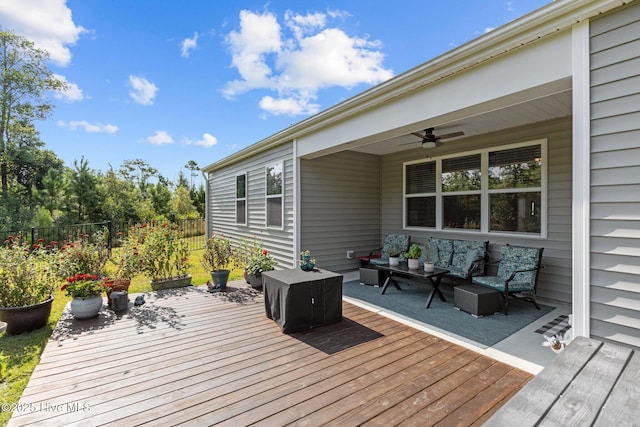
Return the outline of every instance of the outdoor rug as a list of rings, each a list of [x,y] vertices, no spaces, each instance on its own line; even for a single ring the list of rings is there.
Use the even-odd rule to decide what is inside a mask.
[[[559,335],[563,336],[571,327],[569,323],[569,315],[560,315],[551,321],[541,327],[535,331],[537,333],[551,336],[555,335]]]
[[[551,311],[553,307],[542,305],[538,311],[532,303],[515,299],[511,299],[509,303],[509,313],[506,317],[503,313],[476,318],[467,313],[454,308],[453,287],[444,283],[440,288],[447,301],[443,302],[435,295],[430,307],[426,310],[425,306],[431,287],[427,285],[410,285],[400,282],[401,291],[390,285],[387,289],[385,295],[380,294],[382,288],[365,285],[361,285],[358,281],[343,282],[343,295],[353,298],[393,313],[399,317],[423,323],[435,330],[455,336],[462,340],[483,348],[489,347],[508,337],[532,322]]]

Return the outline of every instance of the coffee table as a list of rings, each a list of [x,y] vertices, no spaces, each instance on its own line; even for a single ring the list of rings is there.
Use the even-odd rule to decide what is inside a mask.
[[[427,284],[431,286],[432,290],[428,296],[425,308],[429,308],[435,294],[439,295],[440,301],[447,302],[439,287],[443,276],[450,271],[446,269],[435,268],[433,272],[425,272],[422,266],[415,270],[409,269],[406,262],[401,262],[399,266],[379,265],[374,266],[384,272],[386,276],[382,289],[381,294],[385,294],[387,287],[391,282],[399,291],[401,289],[395,278],[401,278],[407,282],[417,284]]]

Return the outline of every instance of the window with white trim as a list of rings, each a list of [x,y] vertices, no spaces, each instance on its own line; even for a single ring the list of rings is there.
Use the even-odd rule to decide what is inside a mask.
[[[247,200],[246,196],[247,192],[247,177],[246,172],[245,174],[237,175],[236,178],[236,224],[243,225],[247,225]]]
[[[283,163],[278,163],[266,167],[266,217],[267,227],[282,228],[283,224]]]
[[[546,139],[532,142],[489,149],[434,159],[406,162],[404,166],[404,228],[428,228],[438,230],[474,231],[488,233],[526,234],[543,236],[546,230],[545,223],[546,190],[545,169]]]

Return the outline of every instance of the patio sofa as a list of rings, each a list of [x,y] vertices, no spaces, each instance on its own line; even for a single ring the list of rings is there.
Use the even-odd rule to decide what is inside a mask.
[[[486,275],[489,241],[482,241],[453,239],[429,238],[425,243],[421,262],[430,259],[434,264],[436,268],[449,269],[447,276],[454,281],[463,281],[470,284],[472,277]]]

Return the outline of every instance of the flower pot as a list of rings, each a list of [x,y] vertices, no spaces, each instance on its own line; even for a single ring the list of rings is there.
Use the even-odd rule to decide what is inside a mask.
[[[6,331],[8,335],[16,335],[38,329],[46,325],[51,311],[53,297],[50,297],[46,300],[38,304],[20,307],[0,307],[0,321],[7,323]]]
[[[226,287],[230,271],[231,270],[217,270],[210,272],[215,289],[220,290],[224,290]]]
[[[95,295],[90,297],[74,297],[71,302],[70,305],[72,315],[77,319],[88,319],[94,317],[99,313],[102,308],[103,303],[103,299],[101,295]]]
[[[262,278],[261,274],[255,275],[256,274],[247,273],[247,282],[251,287],[256,288],[262,288]]]
[[[399,257],[391,257],[390,255],[389,260],[389,265],[392,266],[398,266],[399,264]]]
[[[176,288],[185,287],[191,285],[192,275],[186,275],[184,276],[179,276],[155,280],[151,280],[151,288],[155,291]]]
[[[433,272],[435,267],[434,264],[435,263],[425,263],[424,266],[424,271],[427,272]]]
[[[419,267],[419,260],[417,259],[407,259],[408,267],[410,270],[417,270]]]

